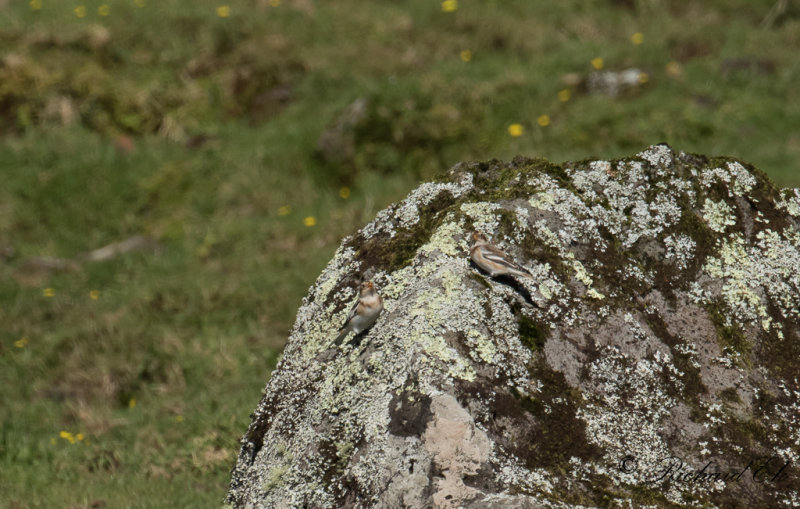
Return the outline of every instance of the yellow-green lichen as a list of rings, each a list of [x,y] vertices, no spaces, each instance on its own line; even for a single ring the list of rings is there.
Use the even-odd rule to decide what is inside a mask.
[[[439,276],[442,283],[441,289],[434,287],[429,288],[419,294],[411,311],[411,316],[423,316],[428,326],[435,329],[444,327],[447,323],[447,317],[451,315],[448,311],[453,309],[457,304],[457,300],[463,295],[466,290],[461,280],[460,276],[451,270],[443,270]]]
[[[701,177],[701,182],[704,186],[708,186],[715,181],[724,183],[728,189],[733,188],[733,193],[738,196],[742,196],[746,193],[751,191],[757,182],[754,176],[748,172],[741,163],[733,161],[726,164],[726,170],[720,167],[707,169],[703,170]]]
[[[445,255],[454,257],[463,256],[468,249],[463,224],[455,222],[446,222],[439,227],[433,234],[428,243],[423,246],[419,249],[420,253],[428,254],[435,251],[438,251]]]
[[[545,222],[543,221],[536,224],[535,227],[535,231],[538,237],[546,246],[557,249],[561,249],[561,242],[558,236],[551,230],[547,227]]]
[[[544,299],[548,300],[552,299],[555,295],[560,293],[563,291],[564,287],[562,283],[551,277],[541,277],[537,286],[538,291],[539,291]],[[549,263],[545,263],[540,266],[541,270],[537,273],[551,275],[552,273],[552,269]]]
[[[323,411],[335,414],[339,412],[341,407],[346,407],[348,401],[352,396],[351,392],[355,378],[351,370],[345,369],[339,369],[332,377],[326,380],[320,388],[319,393],[319,409]],[[336,362],[342,363],[337,360]]]
[[[339,327],[333,324],[343,323],[349,311],[349,307],[344,309],[329,321],[322,320],[309,323],[310,330],[305,331],[303,335],[304,341],[302,349],[302,357],[306,360],[310,359],[326,348],[335,338]]]
[[[587,288],[591,287],[593,280],[586,270],[582,263],[578,260],[574,259],[573,253],[569,252],[566,257],[570,262],[572,266],[575,273],[576,278],[584,284]]]
[[[555,204],[555,199],[551,193],[545,192],[538,192],[533,195],[527,202],[534,208],[544,210],[551,210]]]
[[[592,288],[587,291],[587,295],[592,298],[599,300],[605,299],[605,295]]]
[[[491,236],[498,229],[499,223],[499,219],[493,212],[501,208],[499,204],[488,202],[477,202],[475,203],[464,203],[460,206],[460,210],[469,216],[473,221],[475,228]]]
[[[472,339],[475,344],[475,351],[478,355],[485,363],[489,364],[493,363],[497,353],[497,349],[492,340],[475,329],[471,329],[467,332],[467,336]]]
[[[427,326],[434,329],[444,325],[444,319],[438,311],[440,306],[434,307],[433,303],[441,301],[441,292],[435,289],[431,288],[419,294],[414,305],[410,310],[410,316],[415,317],[422,317],[425,321]]]
[[[716,202],[707,198],[704,203],[702,211],[703,217],[710,229],[719,233],[723,233],[728,226],[736,224],[734,213],[733,209],[724,201]]]
[[[412,266],[408,266],[393,273],[389,276],[389,283],[379,290],[384,299],[398,299],[405,291],[409,284],[415,278],[416,269]]]
[[[537,287],[539,292],[540,292],[544,299],[549,300],[553,297],[552,286],[546,282],[541,282]]]
[[[787,189],[783,191],[783,199],[776,202],[777,208],[785,210],[790,215],[796,217],[800,217],[800,187],[792,190]]]
[[[316,294],[322,298],[327,300],[331,291],[339,284],[344,276],[354,270],[353,263],[346,263],[330,273],[326,273],[327,277],[324,281],[317,283],[317,289]],[[351,252],[350,256],[352,256],[352,250],[346,250]],[[334,259],[333,265],[338,260]]]
[[[754,273],[754,265],[745,247],[744,241],[739,234],[722,242],[717,257],[709,256],[702,269],[712,277],[722,281],[721,295],[728,306],[741,319],[760,319],[762,327],[766,328],[770,323],[765,321],[768,317],[767,309],[759,295],[753,290],[759,286],[759,274]]]
[[[446,270],[441,275],[442,285],[445,291],[445,298],[447,302],[452,302],[463,295],[466,289],[463,283],[463,276],[460,275],[451,270]]]
[[[729,171],[734,178],[734,192],[738,195],[743,195],[743,194],[751,191],[757,183],[755,177],[745,169],[743,165],[736,161],[727,163],[727,167]]]
[[[580,261],[575,259],[573,253],[567,252],[565,256],[575,272],[575,277],[587,287],[587,295],[592,298],[600,300],[605,298],[605,295],[601,293],[592,287],[593,280],[584,266]]]
[[[355,446],[352,442],[336,442],[336,455],[338,459],[336,469],[338,472],[342,472],[347,465],[349,461]]]
[[[440,335],[433,335],[413,334],[411,340],[420,344],[425,355],[422,360],[429,363],[434,359],[442,362],[446,365],[449,376],[467,381],[475,381],[476,375],[466,359],[459,355],[457,351],[447,345],[445,339]]]
[[[283,477],[289,469],[289,465],[280,465],[271,469],[264,484],[263,488],[266,494],[268,493],[281,484]]]

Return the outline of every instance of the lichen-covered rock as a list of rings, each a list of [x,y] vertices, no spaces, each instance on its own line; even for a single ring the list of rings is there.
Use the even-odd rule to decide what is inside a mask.
[[[625,160],[555,164],[537,160],[457,164],[441,181],[424,184],[344,242],[305,299],[283,356],[255,412],[233,472],[228,502],[237,507],[546,507],[607,506],[797,507],[800,503],[800,205],[799,190],[777,190],[762,173],[739,161],[677,153],[661,144]],[[473,229],[484,231],[535,276],[534,283],[489,278],[468,261],[468,236]],[[364,275],[372,278],[383,294],[386,310],[368,333],[337,348],[333,343]]]

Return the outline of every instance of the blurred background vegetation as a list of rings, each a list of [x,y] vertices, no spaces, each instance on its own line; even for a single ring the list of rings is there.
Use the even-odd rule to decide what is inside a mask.
[[[228,4],[203,0],[0,0],[0,385],[0,507],[220,507],[239,440],[291,327],[299,302],[341,240],[425,179],[459,161],[524,155],[557,161],[629,155],[662,140],[680,150],[739,157],[766,171],[780,186],[800,184],[800,5],[786,0],[613,0],[537,2],[526,0],[423,0],[394,1],[246,0]]]

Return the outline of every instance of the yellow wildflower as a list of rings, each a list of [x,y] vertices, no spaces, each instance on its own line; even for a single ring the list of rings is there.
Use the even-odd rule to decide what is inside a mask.
[[[230,7],[227,5],[223,5],[216,8],[216,13],[219,17],[223,17],[224,18],[229,16],[230,14]]]
[[[89,293],[90,298],[93,300],[98,300],[99,296],[99,291],[97,290],[91,290]]]
[[[42,1],[40,0],[31,0],[30,3],[30,5],[31,9],[36,10],[40,10],[42,6]]]
[[[55,295],[55,291],[53,288],[47,287],[49,288],[44,288],[42,293],[43,293],[44,296],[49,298],[54,296]]]
[[[631,42],[636,45],[639,45],[643,43],[644,38],[643,33],[639,32],[637,32],[631,35]]]
[[[597,70],[601,70],[604,66],[604,62],[603,58],[599,57],[597,57],[591,60],[591,65]]]
[[[571,91],[568,89],[563,89],[558,92],[558,97],[561,102],[567,102],[571,97]]]
[[[27,336],[25,336],[20,339],[14,342],[14,346],[17,348],[23,348],[27,345],[29,341]]]
[[[84,435],[81,433],[77,433],[75,436],[75,438],[79,441],[83,441],[84,439]]]
[[[280,4],[281,0],[269,0],[269,4],[273,7],[278,7]]]
[[[315,217],[313,216],[308,216],[304,218],[303,223],[306,227],[311,227],[315,226],[317,222]]]
[[[674,77],[678,77],[682,74],[682,70],[680,64],[675,61],[670,61],[666,66],[666,71],[669,76]]]
[[[345,186],[340,188],[339,192],[339,196],[343,199],[348,199],[351,193],[351,190],[347,187]]]
[[[508,133],[513,137],[518,137],[522,135],[524,131],[524,127],[520,124],[519,123],[515,123],[508,126]]]
[[[135,408],[137,403],[135,397],[130,398],[128,405],[130,409]]]
[[[645,72],[641,72],[638,76],[638,80],[640,84],[644,84],[648,82],[649,80],[649,75]]]
[[[544,115],[540,115],[537,119],[537,123],[542,127],[547,127],[550,123],[550,119],[549,115],[545,114],[542,114]]]
[[[184,418],[182,415],[177,415],[175,418],[176,422],[183,422]]]
[[[60,431],[59,435],[61,438],[66,440],[73,444],[75,443],[75,437],[70,432],[63,430],[61,431]]]
[[[98,7],[98,14],[101,16],[106,16],[110,13],[110,8],[107,4],[103,4]]]
[[[457,0],[444,0],[441,4],[441,8],[443,12],[452,12],[456,10],[457,8]]]
[[[82,6],[79,6],[74,9],[75,15],[79,18],[84,18],[86,14],[86,10],[85,6],[81,5]]]
[[[278,212],[279,216],[284,216],[288,215],[291,211],[291,207],[289,205],[285,205],[280,207],[279,206]]]
[[[470,50],[466,49],[460,52],[460,57],[463,62],[467,62],[471,61],[472,57],[472,53]]]

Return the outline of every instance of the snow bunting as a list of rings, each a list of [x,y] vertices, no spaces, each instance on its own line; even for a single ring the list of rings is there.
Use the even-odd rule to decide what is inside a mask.
[[[534,277],[523,267],[517,263],[507,254],[489,242],[487,238],[484,234],[477,232],[472,232],[471,237],[472,241],[470,249],[470,257],[476,265],[493,277],[503,275],[518,276],[528,278]]]
[[[350,331],[358,334],[370,328],[375,322],[383,309],[383,302],[372,281],[367,281],[360,284],[360,295],[358,300],[350,312],[335,341],[338,345]]]

